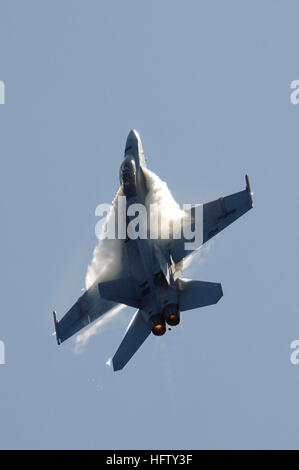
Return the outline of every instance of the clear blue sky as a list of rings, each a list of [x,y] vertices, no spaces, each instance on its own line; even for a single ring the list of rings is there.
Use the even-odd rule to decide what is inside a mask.
[[[299,367],[290,364],[290,342],[299,338],[298,299],[298,214],[299,186],[298,141],[299,107],[290,103],[290,82],[299,78],[298,45],[298,2],[292,1],[108,1],[0,1],[0,78],[6,84],[6,104],[0,106],[1,311],[0,316],[0,340],[5,341],[7,365],[0,367],[0,448],[205,448],[299,448]],[[96,241],[94,208],[100,203],[111,201],[118,187],[118,173],[127,134],[132,127],[140,132],[150,169],[167,181],[176,200],[181,204],[202,202],[243,189],[245,172],[249,173],[254,194],[254,209],[219,235],[201,263],[193,264],[189,274],[200,280],[223,282],[224,297],[216,306],[184,313],[182,325],[163,338],[150,338],[124,371],[116,374],[104,364],[117,348],[133,310],[129,308],[101,334],[92,338],[82,355],[74,355],[74,340],[58,347],[53,336],[52,309],[57,308],[60,318],[79,296]]]

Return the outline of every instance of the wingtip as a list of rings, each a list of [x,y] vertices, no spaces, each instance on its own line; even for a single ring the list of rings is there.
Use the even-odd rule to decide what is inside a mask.
[[[57,314],[57,313],[54,309],[53,311],[53,315],[55,327],[58,323]]]
[[[246,185],[246,189],[249,195],[251,204],[251,207],[253,207],[253,194],[251,188],[249,177],[249,175],[247,174],[245,175]]]
[[[59,338],[58,330],[58,326],[59,324],[57,316],[57,313],[54,309],[53,313],[54,321],[56,336],[57,342],[59,346],[61,343],[62,342],[60,336]]]

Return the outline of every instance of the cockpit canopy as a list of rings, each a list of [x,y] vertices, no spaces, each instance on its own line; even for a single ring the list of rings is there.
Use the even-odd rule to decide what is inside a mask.
[[[136,185],[136,167],[134,159],[130,158],[126,158],[123,162],[120,168],[120,182],[123,187],[124,195],[128,197],[135,195],[137,190]]]
[[[120,168],[120,173],[119,175],[121,184],[126,183],[126,181],[130,181],[131,182],[135,181],[136,177],[136,168],[135,163],[133,159],[125,159],[122,164]]]

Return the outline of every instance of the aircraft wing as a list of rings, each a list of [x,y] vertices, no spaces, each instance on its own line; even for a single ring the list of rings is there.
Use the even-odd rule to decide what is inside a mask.
[[[71,308],[63,317],[60,321],[58,321],[56,312],[54,312],[54,318],[57,342],[60,344],[73,335],[103,315],[119,303],[114,301],[105,299],[100,295],[99,288],[99,283],[106,280],[104,272],[94,283],[75,303]],[[115,276],[123,276],[126,274],[125,263],[123,258],[124,254],[123,249],[123,240],[121,240],[120,252],[119,255],[121,259],[120,266],[118,272],[115,272]],[[117,212],[117,197],[122,194],[121,186],[116,194],[113,204],[115,204],[116,210]],[[107,251],[112,250],[108,242]],[[105,238],[102,242],[106,242]],[[106,247],[103,245],[102,249]]]
[[[57,318],[56,312],[54,312],[54,318],[57,342],[60,344],[86,326],[107,312],[117,304],[117,303],[103,299],[100,295],[98,285],[98,281],[96,281],[76,302],[59,322]]]
[[[174,262],[177,263],[197,249],[203,244],[213,237],[253,207],[252,194],[248,175],[246,175],[246,186],[245,190],[233,194],[198,206],[192,207],[189,213],[191,217],[191,229],[194,233],[195,227],[195,211],[198,210],[197,214],[199,220],[196,228],[198,232],[197,234],[198,244],[191,250],[186,249],[185,243],[189,243],[193,240],[186,240],[183,236],[181,239],[171,240],[169,249]]]

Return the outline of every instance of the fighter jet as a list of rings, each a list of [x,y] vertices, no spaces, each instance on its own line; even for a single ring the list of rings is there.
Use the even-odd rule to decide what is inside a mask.
[[[219,199],[192,207],[184,213],[190,223],[191,230],[197,242],[192,249],[185,244],[190,241],[181,230],[179,238],[169,235],[169,239],[131,238],[127,235],[123,241],[121,257],[123,266],[122,275],[104,282],[97,280],[76,302],[59,322],[55,311],[53,311],[57,342],[60,344],[103,315],[118,304],[124,304],[138,309],[130,322],[123,339],[112,360],[113,370],[118,371],[124,367],[151,333],[156,336],[163,336],[166,332],[167,328],[177,326],[181,319],[181,312],[197,308],[216,304],[223,295],[222,286],[218,283],[190,280],[181,278],[182,260],[225,228],[253,207],[252,195],[248,175],[246,175],[246,189]],[[126,201],[126,209],[135,203],[144,204],[149,189],[145,174],[146,162],[140,137],[135,130],[131,130],[127,138],[123,161],[120,168],[120,190]],[[126,225],[130,223],[132,216],[126,215]]]

